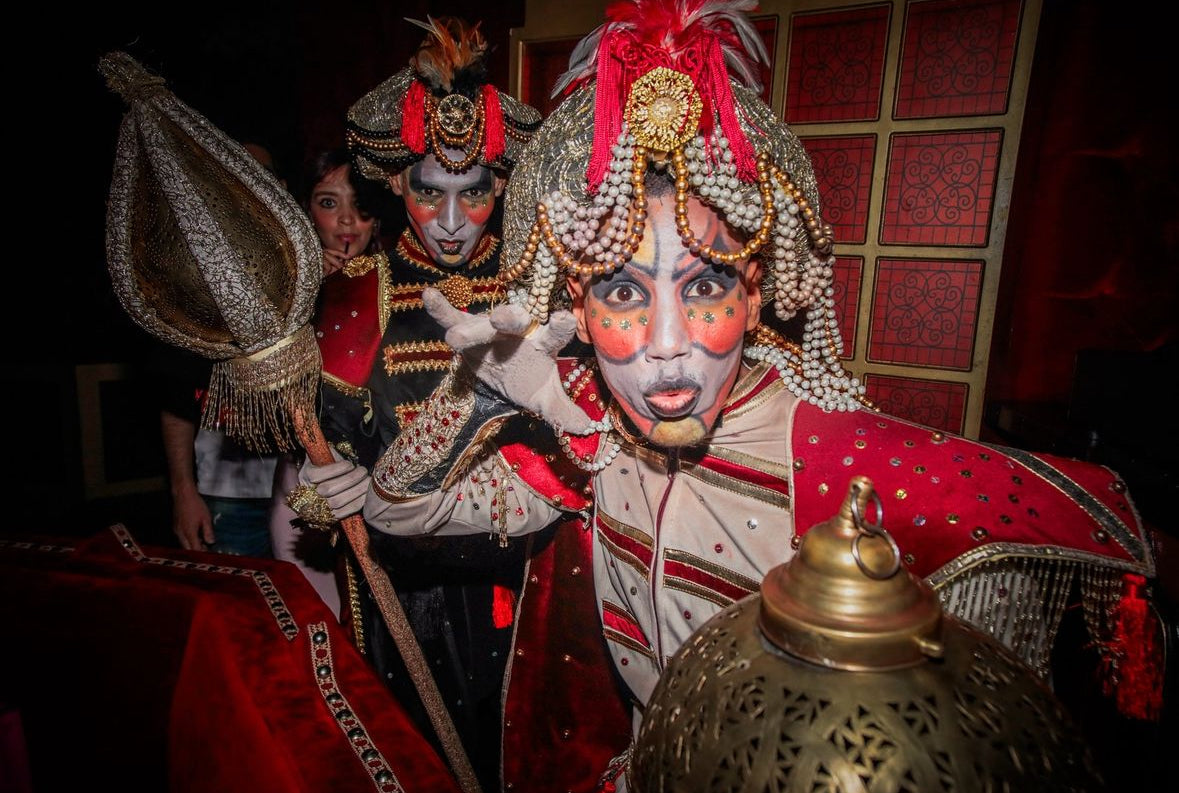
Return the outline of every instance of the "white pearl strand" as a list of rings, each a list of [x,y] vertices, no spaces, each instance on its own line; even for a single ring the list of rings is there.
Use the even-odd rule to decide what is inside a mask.
[[[756,183],[744,183],[737,175],[737,169],[727,138],[718,134],[712,140],[711,144],[701,135],[695,136],[684,148],[684,156],[689,176],[689,190],[706,203],[716,208],[731,225],[751,233],[756,233],[762,221],[762,200]]]
[[[596,194],[592,196],[588,205],[579,203],[570,195],[555,190],[544,200],[553,232],[562,245],[576,258],[586,256],[595,261],[604,261],[619,257],[624,247],[629,231],[629,209],[633,188],[631,182],[636,142],[625,125],[612,149],[612,158],[606,175]]]
[[[599,433],[606,435],[607,450],[605,456],[600,460],[588,462],[581,458],[570,446],[570,437],[562,431],[559,435],[559,442],[566,457],[578,468],[589,473],[596,473],[608,467],[620,453],[621,445],[610,438],[608,434],[613,428],[612,420],[607,412],[601,420],[592,422],[588,434]],[[588,370],[587,364],[580,363],[564,378],[561,385],[568,394],[578,381]]]
[[[749,359],[768,363],[778,370],[779,375],[788,390],[799,398],[828,412],[836,411],[845,412],[857,410],[861,403],[859,398],[865,393],[865,388],[858,379],[846,372],[838,362],[837,356],[829,355],[825,358],[816,358],[813,353],[804,352],[801,358],[777,347],[756,345],[746,347],[743,354]],[[808,315],[807,328],[811,327],[816,313],[813,309]]]

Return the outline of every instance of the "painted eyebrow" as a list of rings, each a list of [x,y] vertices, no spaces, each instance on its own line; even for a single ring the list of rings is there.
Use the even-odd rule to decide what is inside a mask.
[[[722,233],[728,224],[716,215],[710,217],[705,229],[700,235],[701,240],[711,236],[711,240],[707,243],[716,251],[720,253],[731,253],[741,250],[744,244],[737,240],[727,239]],[[737,234],[736,230],[729,226],[730,234]]]
[[[729,274],[729,266],[719,266],[689,253],[687,249],[681,247],[683,256],[691,259],[691,264],[672,272],[672,280],[677,282],[696,277],[702,273],[708,273],[721,277],[736,277]],[[657,265],[644,262],[637,262],[632,260],[624,266],[640,273],[651,279],[655,278]],[[599,282],[608,283],[604,275]],[[683,257],[676,262],[683,261]]]
[[[429,182],[422,178],[420,170],[416,169],[411,169],[410,176],[410,188],[416,191],[420,191],[423,189],[435,189],[441,191],[445,191],[445,186]],[[492,188],[492,178],[490,172],[484,172],[480,177],[478,181],[472,184],[461,187],[462,191],[473,189],[477,189],[488,191]]]

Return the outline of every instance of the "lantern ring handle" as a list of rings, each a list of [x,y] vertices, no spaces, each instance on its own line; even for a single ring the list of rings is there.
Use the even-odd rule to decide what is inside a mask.
[[[858,532],[852,543],[852,555],[859,569],[868,577],[877,580],[882,580],[892,577],[900,568],[900,553],[899,548],[892,535],[883,528],[883,506],[878,494],[873,490],[869,494],[876,507],[878,521],[875,525],[866,522],[859,506],[858,487],[851,501],[851,508],[854,524]],[[885,572],[875,572],[863,561],[860,550],[860,543],[867,536],[881,537],[887,541],[892,554],[892,562]]]

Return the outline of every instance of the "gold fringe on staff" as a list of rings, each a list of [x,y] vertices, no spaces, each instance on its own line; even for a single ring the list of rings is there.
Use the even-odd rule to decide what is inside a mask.
[[[255,450],[277,449],[284,452],[300,445],[288,416],[298,409],[306,415],[314,415],[321,362],[319,349],[310,325],[305,327],[273,346],[253,355],[228,359],[214,364],[210,380],[208,396],[202,416],[202,427],[225,432]]]

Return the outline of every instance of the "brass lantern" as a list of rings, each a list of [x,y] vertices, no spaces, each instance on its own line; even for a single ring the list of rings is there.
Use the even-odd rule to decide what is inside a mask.
[[[632,793],[776,792],[961,791],[1081,791],[1104,789],[1089,748],[1053,693],[1004,645],[944,613],[931,587],[901,568],[897,546],[882,525],[879,502],[867,477],[854,477],[839,514],[809,530],[794,559],[769,571],[758,593],[734,603],[704,623],[671,659],[649,701],[632,754],[627,780]],[[875,507],[875,524],[864,519],[870,505]]]

